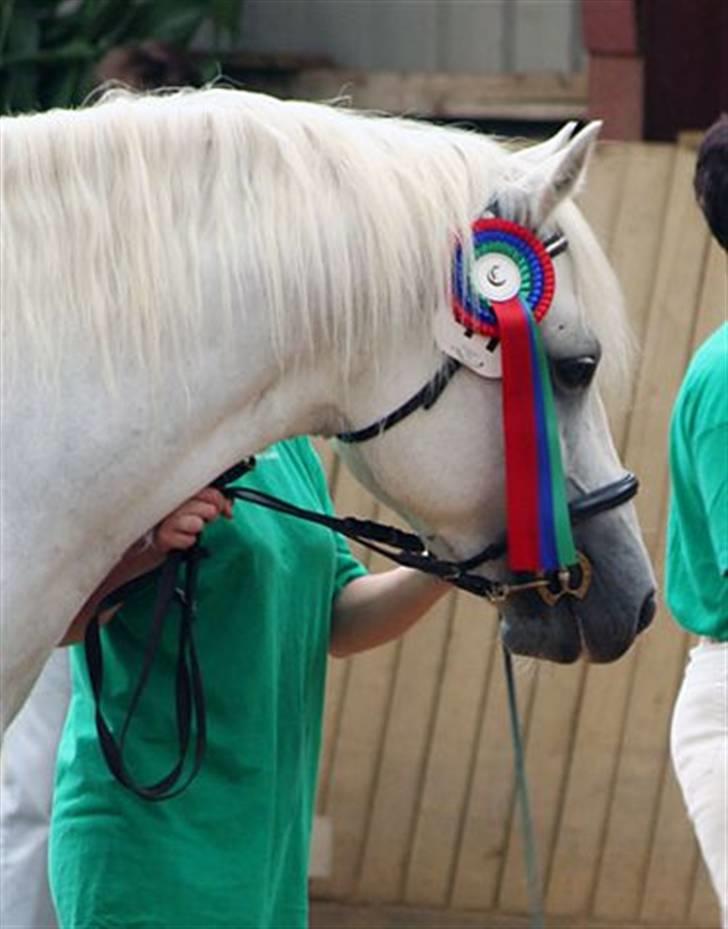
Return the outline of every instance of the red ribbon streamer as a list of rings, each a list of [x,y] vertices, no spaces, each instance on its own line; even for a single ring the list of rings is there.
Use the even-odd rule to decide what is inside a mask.
[[[501,345],[503,376],[502,382],[506,472],[506,493],[509,563],[513,571],[536,572],[541,570],[537,516],[539,512],[538,483],[539,466],[534,401],[535,389],[527,312],[517,295],[508,300],[490,303],[498,320]]]

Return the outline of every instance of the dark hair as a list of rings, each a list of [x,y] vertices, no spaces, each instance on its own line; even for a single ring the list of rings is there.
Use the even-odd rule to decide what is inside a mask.
[[[724,114],[707,131],[699,148],[694,183],[696,197],[712,233],[725,250],[728,251],[728,115]]]

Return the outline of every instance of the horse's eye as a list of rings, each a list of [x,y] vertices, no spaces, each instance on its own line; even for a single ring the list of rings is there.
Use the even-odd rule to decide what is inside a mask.
[[[572,391],[587,388],[592,381],[598,365],[598,357],[591,355],[586,355],[577,357],[561,359],[553,363],[553,368],[555,379],[562,388]]]

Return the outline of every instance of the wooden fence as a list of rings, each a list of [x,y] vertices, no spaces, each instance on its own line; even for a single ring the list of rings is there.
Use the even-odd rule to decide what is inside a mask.
[[[453,594],[400,642],[331,667],[319,807],[333,831],[330,875],[312,881],[313,898],[358,906],[379,907],[349,924],[363,926],[519,925],[528,908],[514,790],[512,754],[495,616],[475,598]],[[519,697],[526,735],[531,794],[550,926],[718,926],[718,913],[669,764],[668,723],[690,643],[662,607],[651,630],[616,665],[560,667],[532,662],[519,665]],[[642,352],[629,404],[612,412],[613,431],[627,467],[638,473],[643,487],[636,503],[646,540],[659,574],[662,570],[668,491],[666,448],[670,410],[687,362],[697,345],[727,314],[726,258],[710,240],[692,194],[693,151],[687,146],[606,144],[595,159],[581,204],[619,273]],[[338,512],[391,518],[327,455]],[[325,905],[313,917],[322,925],[348,925],[327,920]]]

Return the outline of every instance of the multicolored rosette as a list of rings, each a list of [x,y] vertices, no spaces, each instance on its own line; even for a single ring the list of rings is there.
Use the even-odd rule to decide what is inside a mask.
[[[503,415],[505,442],[509,566],[514,571],[532,572],[555,571],[578,562],[569,517],[556,414],[548,363],[538,324],[552,304],[555,280],[552,262],[541,241],[531,231],[514,222],[498,218],[480,218],[472,225],[472,260],[467,264],[461,245],[456,248],[453,271],[453,316],[471,333],[500,340],[503,372]]]
[[[453,309],[455,317],[465,328],[474,333],[493,338],[500,338],[499,325],[493,306],[506,293],[510,296],[517,294],[537,323],[547,314],[553,298],[555,282],[553,264],[541,241],[528,229],[514,222],[498,218],[480,218],[472,224],[472,260],[468,274],[464,268],[465,259],[461,245],[457,244],[454,259],[453,290]]]

